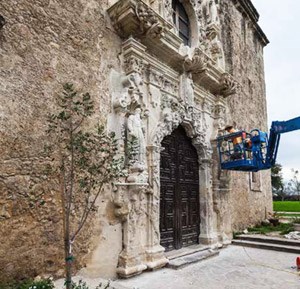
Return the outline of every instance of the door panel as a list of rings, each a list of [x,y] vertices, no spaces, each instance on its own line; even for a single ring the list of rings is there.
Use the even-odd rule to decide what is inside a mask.
[[[160,206],[160,223],[161,245],[165,247],[167,251],[174,249],[179,249],[183,247],[198,243],[199,229],[199,183],[198,158],[197,153],[190,140],[187,136],[183,128],[179,127],[170,135],[163,140],[162,145],[164,149],[161,153],[160,177],[161,183]]]

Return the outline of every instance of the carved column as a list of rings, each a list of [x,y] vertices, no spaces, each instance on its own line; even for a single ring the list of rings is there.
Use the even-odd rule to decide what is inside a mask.
[[[218,240],[217,238],[217,234],[214,229],[213,222],[214,213],[213,202],[212,179],[212,172],[211,167],[212,163],[211,159],[200,159],[200,169],[199,173],[201,182],[200,183],[200,216],[201,220],[200,227],[200,233],[199,240],[200,244],[205,244],[212,245],[216,244]]]
[[[144,261],[145,259],[144,243],[143,237],[146,236],[146,225],[147,215],[146,208],[148,184],[134,183],[118,183],[116,186],[116,191],[114,203],[115,205],[115,213],[121,220],[123,224],[123,249],[119,256],[119,261],[117,270],[117,274],[122,277],[127,278],[139,274],[148,268]]]
[[[148,269],[154,269],[159,268],[164,266],[168,263],[168,259],[164,255],[165,250],[160,244],[159,218],[160,200],[160,184],[159,177],[160,147],[156,146],[149,146],[148,149],[149,168],[150,182],[151,189],[149,190],[147,206],[147,213],[148,217],[147,222],[147,241],[148,239],[146,250],[146,262]]]

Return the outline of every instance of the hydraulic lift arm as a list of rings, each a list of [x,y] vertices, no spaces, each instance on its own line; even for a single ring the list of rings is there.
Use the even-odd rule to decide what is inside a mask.
[[[268,163],[272,166],[275,164],[279,145],[280,141],[280,138],[281,134],[293,131],[298,130],[300,129],[300,117],[299,117],[286,121],[274,121],[272,122],[270,130],[268,147],[267,152],[267,163]]]

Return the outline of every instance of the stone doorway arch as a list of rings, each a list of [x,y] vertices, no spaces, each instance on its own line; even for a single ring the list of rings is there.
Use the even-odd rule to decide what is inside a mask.
[[[165,137],[162,142],[162,149],[160,163],[160,244],[168,251],[192,245],[199,243],[200,223],[199,180],[199,173],[198,154],[190,139],[187,135],[183,127],[181,125],[173,131],[171,135]]]
[[[151,137],[151,141],[153,145],[148,147],[149,158],[150,162],[149,171],[149,182],[151,189],[151,204],[150,211],[156,224],[159,224],[160,210],[160,195],[161,191],[160,172],[161,153],[163,149],[161,145],[164,138],[169,135],[180,126],[184,128],[185,133],[190,140],[198,155],[198,163],[199,181],[199,201],[201,210],[199,210],[199,216],[200,232],[198,240],[200,244],[213,245],[217,243],[217,235],[214,229],[213,222],[214,213],[213,205],[212,182],[212,148],[210,142],[207,141],[205,123],[202,122],[203,117],[202,112],[198,112],[194,110],[183,109],[183,110],[172,113],[169,119],[160,122],[154,131]],[[157,226],[155,230],[151,235],[153,244],[156,248],[160,247],[165,250],[161,245],[160,241],[161,235],[160,236],[159,226]]]

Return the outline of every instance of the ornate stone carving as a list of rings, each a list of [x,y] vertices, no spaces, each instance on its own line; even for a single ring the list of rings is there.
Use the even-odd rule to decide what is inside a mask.
[[[119,262],[117,272],[121,277],[129,277],[138,274],[147,269],[146,261],[144,257],[143,246],[141,235],[146,233],[147,213],[146,195],[149,189],[147,184],[126,184],[118,183],[116,186],[114,201],[116,207],[115,212],[116,216],[120,218],[123,224],[124,231],[123,240],[123,249],[119,257]]]
[[[225,58],[223,48],[223,46],[218,36],[214,37],[213,37],[211,41],[209,46],[212,59],[220,68],[225,69]]]
[[[170,80],[166,78],[163,78],[162,81],[162,89],[165,91],[170,93],[174,95],[177,95],[178,91],[178,88],[177,83]]]
[[[237,93],[240,89],[240,86],[236,80],[228,73],[224,73],[221,78],[220,83],[221,81],[221,94],[226,97],[233,94]]]
[[[221,118],[225,116],[226,110],[226,109],[225,105],[219,102],[215,105],[215,111],[214,109],[215,117],[217,118]]]
[[[130,57],[126,57],[126,58],[124,61],[124,68],[126,73],[129,74],[135,72],[142,74],[143,71],[145,67],[144,68],[144,64],[143,60],[136,57],[132,55],[128,56]]]
[[[185,103],[190,107],[193,107],[194,105],[194,84],[192,76],[192,73],[188,73],[184,75],[183,76],[183,83],[182,85],[183,91],[182,91],[184,98]]]
[[[191,59],[188,57],[187,56],[184,62],[184,67],[187,72],[199,73],[202,72],[207,69],[209,64],[211,64],[209,56],[205,53],[204,53],[202,49],[198,48],[195,48],[194,53],[192,59]]]
[[[164,30],[163,24],[161,23],[160,22],[154,11],[148,6],[141,2],[139,2],[136,7],[136,15],[140,22],[140,29],[142,34],[147,35],[154,38],[158,38],[162,37]]]
[[[122,223],[123,233],[123,250],[120,255],[118,273],[125,278],[139,273],[146,269],[157,268],[166,264],[167,260],[163,254],[164,248],[160,246],[159,223],[160,177],[160,164],[161,140],[182,124],[197,150],[199,158],[199,163],[203,165],[202,177],[204,184],[200,191],[208,195],[211,188],[211,176],[210,169],[202,164],[207,160],[210,160],[212,152],[210,140],[214,117],[214,96],[194,83],[194,76],[199,73],[203,84],[203,79],[212,79],[216,82],[209,83],[210,88],[221,79],[222,71],[214,67],[213,62],[203,50],[196,49],[192,58],[185,61],[185,70],[180,76],[179,72],[166,65],[150,54],[146,52],[146,47],[131,37],[123,45],[124,68],[127,75],[118,78],[122,85],[119,91],[122,107],[113,110],[115,118],[111,121],[117,128],[122,129],[128,175],[123,184],[117,184],[118,189],[115,195],[115,214]],[[207,229],[201,238],[209,240],[211,232]],[[201,94],[201,103],[195,104],[195,98]],[[182,71],[183,57],[180,66]],[[218,93],[220,88],[217,83]],[[149,119],[146,118],[149,111]],[[134,4],[137,0],[132,0]]]
[[[205,47],[205,51],[209,54],[216,65],[220,68],[224,70],[225,68],[225,59],[224,55],[223,46],[220,40],[220,35],[221,27],[220,29],[219,8],[219,3],[215,0],[205,0],[202,4],[202,10],[204,15],[205,23],[205,35],[202,36],[202,39],[205,39],[205,44],[202,46]],[[204,34],[204,31],[201,33]]]
[[[172,0],[164,0],[164,13],[165,19],[169,22],[173,24],[173,13],[172,4]]]
[[[111,83],[113,84],[112,93],[112,97],[113,109],[117,112],[121,111],[125,111],[130,102],[129,96],[128,94],[128,90],[131,85],[131,83],[129,77],[115,71],[111,71]]]
[[[206,128],[204,117],[200,111],[195,112],[193,108],[187,104],[184,105],[175,99],[169,99],[171,98],[165,94],[165,100],[162,101],[162,121],[158,125],[155,131],[155,135],[153,137],[153,142],[156,147],[160,147],[161,142],[165,136],[171,134],[173,130],[182,124],[186,127],[188,135],[193,139],[195,144],[199,144],[204,148],[205,146],[205,151],[210,152],[210,143],[206,139]],[[202,155],[204,150],[199,153]]]
[[[163,74],[156,71],[149,66],[147,71],[148,77],[148,79],[149,83],[150,83],[158,87],[158,88],[162,88],[164,80]]]
[[[127,123],[127,143],[128,155],[130,170],[133,172],[140,171],[144,171],[146,168],[146,147],[144,134],[144,130],[141,118],[141,110],[138,106],[128,118]]]
[[[215,130],[217,135],[221,130],[223,130],[225,126],[225,124],[226,109],[225,104],[219,101],[215,106],[214,114],[215,120]]]
[[[208,101],[204,101],[203,104],[203,112],[204,112],[211,116],[214,110],[214,104]]]
[[[205,8],[205,15],[207,20],[207,24],[209,25],[213,24],[218,25],[220,25],[219,12],[219,4],[215,1],[217,0],[205,0],[204,2],[203,0],[203,5]]]
[[[165,76],[163,73],[156,70],[151,66],[149,64],[147,71],[147,79],[150,84],[154,85],[163,91],[173,95],[178,95],[178,81]]]
[[[110,8],[108,10],[111,19],[114,27],[121,37],[136,36],[143,37],[158,38],[162,37],[165,30],[165,25],[170,28],[170,23],[166,24],[163,18],[162,18],[149,6],[141,0],[123,0],[118,2]]]

